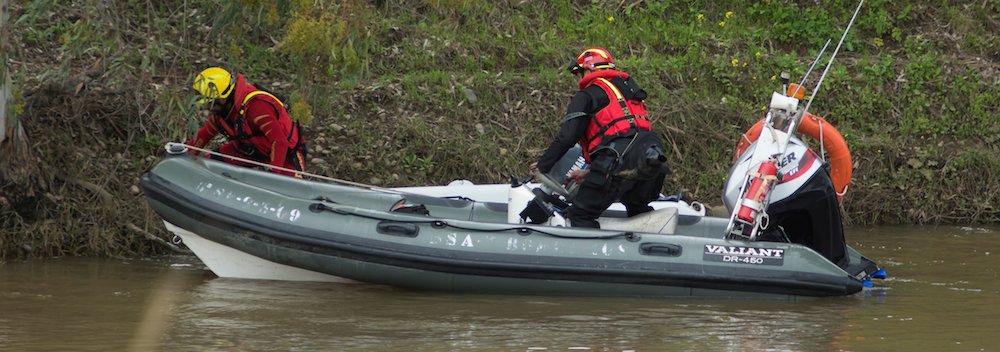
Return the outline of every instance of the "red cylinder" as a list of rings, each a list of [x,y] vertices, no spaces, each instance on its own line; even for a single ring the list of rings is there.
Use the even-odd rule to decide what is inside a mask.
[[[774,162],[769,160],[762,162],[740,202],[740,208],[737,214],[738,219],[750,224],[755,224],[757,214],[762,210],[764,202],[770,189],[776,180],[777,168]]]

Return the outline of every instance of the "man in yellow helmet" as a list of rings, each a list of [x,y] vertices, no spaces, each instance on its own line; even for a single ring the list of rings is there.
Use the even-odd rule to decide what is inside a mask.
[[[203,148],[212,138],[221,133],[227,138],[227,142],[221,145],[217,151],[222,154],[239,158],[252,160],[277,167],[301,171],[305,171],[305,146],[299,125],[291,120],[284,104],[274,95],[247,83],[243,75],[238,73],[233,74],[219,67],[209,67],[195,76],[193,88],[200,96],[199,102],[210,112],[210,117],[188,143],[194,147]],[[213,158],[239,165],[250,165],[239,160],[212,155]],[[273,172],[301,177],[299,174],[272,168]]]
[[[654,133],[643,102],[647,95],[625,72],[619,71],[607,50],[595,46],[580,53],[567,69],[579,78],[579,90],[571,99],[559,133],[538,161],[530,166],[529,171],[548,174],[563,154],[578,142],[582,148],[584,157],[588,165],[585,173],[569,176],[581,185],[566,214],[571,226],[600,228],[597,218],[615,201],[620,201],[626,208],[628,217],[652,210],[648,203],[658,198],[665,176],[669,171],[664,164],[666,158],[659,137]]]

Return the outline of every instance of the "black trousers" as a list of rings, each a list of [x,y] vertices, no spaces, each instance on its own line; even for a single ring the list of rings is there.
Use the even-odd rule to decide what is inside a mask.
[[[576,227],[601,228],[597,218],[612,204],[616,201],[620,201],[626,208],[629,217],[653,210],[649,203],[658,198],[667,172],[659,172],[654,177],[647,179],[636,179],[627,177],[617,176],[619,169],[612,166],[611,170],[601,170],[600,165],[607,165],[614,162],[615,156],[604,154],[594,158],[591,163],[592,167],[581,186],[572,204],[566,211],[567,217],[570,221],[570,226]]]

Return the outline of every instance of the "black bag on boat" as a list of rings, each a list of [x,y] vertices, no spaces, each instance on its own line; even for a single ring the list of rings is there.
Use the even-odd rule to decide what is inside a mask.
[[[428,216],[429,212],[426,207],[422,204],[399,204],[392,209],[392,212],[396,212],[400,213],[421,215]]]
[[[536,224],[541,224],[547,221],[553,214],[553,210],[544,204],[539,198],[534,198],[519,214],[520,218],[527,223]]]
[[[604,155],[620,156],[606,171],[610,174],[627,179],[640,180],[652,180],[660,174],[668,174],[672,171],[665,165],[666,159],[665,150],[657,134],[651,131],[639,131],[632,134],[617,137],[604,143],[598,152]],[[595,164],[597,164],[598,156],[594,156]]]

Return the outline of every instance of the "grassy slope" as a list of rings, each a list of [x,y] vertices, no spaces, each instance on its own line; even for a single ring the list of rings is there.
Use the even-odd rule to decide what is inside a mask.
[[[84,1],[75,6],[52,0],[34,0],[12,8],[16,24],[12,70],[20,89],[17,102],[42,170],[35,181],[4,182],[4,227],[11,235],[0,236],[3,254],[28,244],[30,254],[101,254],[144,253],[157,247],[137,234],[143,232],[164,233],[133,187],[139,175],[154,163],[158,147],[165,141],[186,139],[201,122],[190,106],[189,77],[207,65],[221,65],[246,72],[250,79],[294,96],[295,115],[307,122],[314,173],[385,186],[439,184],[461,177],[480,182],[506,182],[508,175],[520,175],[548,144],[577,82],[560,70],[582,47],[606,46],[651,95],[648,105],[656,127],[669,145],[673,170],[664,192],[684,190],[703,202],[717,204],[733,146],[740,134],[761,116],[761,108],[778,84],[771,78],[785,69],[798,81],[827,38],[837,41],[857,3],[841,0],[804,5],[791,1],[765,1],[749,5],[741,1],[592,2],[344,1],[317,7],[313,1],[250,1],[221,5],[209,1],[117,2]],[[846,217],[854,224],[910,222],[935,223],[1000,222],[1000,125],[997,121],[1000,18],[995,3],[868,0],[810,111],[824,116],[846,136],[855,160],[855,176],[845,203]]]

